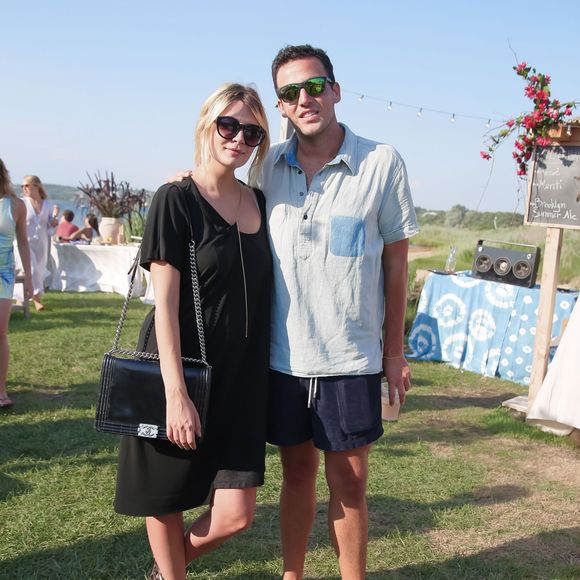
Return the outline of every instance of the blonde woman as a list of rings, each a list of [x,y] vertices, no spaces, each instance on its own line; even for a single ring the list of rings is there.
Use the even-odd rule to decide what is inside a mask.
[[[30,252],[32,272],[33,294],[32,298],[37,311],[43,310],[42,296],[44,292],[44,282],[48,274],[47,269],[50,236],[52,229],[58,225],[59,206],[55,205],[51,207],[47,200],[47,193],[40,179],[33,175],[28,175],[23,178],[22,187],[27,214],[26,219],[27,232]]]
[[[262,193],[237,180],[234,172],[255,156],[250,172],[259,171],[269,146],[265,111],[254,88],[229,83],[216,90],[203,104],[195,133],[195,169],[191,178],[162,186],[154,197],[148,215],[141,250],[141,265],[150,270],[155,294],[155,328],[146,350],[159,350],[167,404],[167,442],[124,436],[121,441],[115,505],[116,512],[145,517],[150,545],[156,562],[151,578],[185,580],[187,563],[211,551],[234,534],[247,528],[253,520],[257,487],[263,484],[265,464],[266,396],[269,367],[269,332],[271,257],[266,233],[265,202]],[[199,358],[188,251],[191,223],[196,243],[207,356],[213,368],[212,390],[206,427],[200,447],[195,437],[200,435],[200,418],[185,389],[180,356]],[[210,501],[208,509],[183,534],[183,511]]]
[[[8,326],[11,313],[15,276],[13,240],[16,239],[24,271],[24,299],[30,299],[32,295],[32,287],[29,249],[27,240],[26,223],[26,209],[24,203],[16,197],[11,185],[9,174],[2,160],[0,158],[0,409],[12,406],[12,402],[6,392],[6,381],[9,359]]]

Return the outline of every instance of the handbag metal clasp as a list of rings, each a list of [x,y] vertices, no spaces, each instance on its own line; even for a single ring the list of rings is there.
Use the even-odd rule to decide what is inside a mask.
[[[157,438],[159,429],[157,425],[148,424],[140,423],[138,429],[137,436],[142,437],[153,438]]]

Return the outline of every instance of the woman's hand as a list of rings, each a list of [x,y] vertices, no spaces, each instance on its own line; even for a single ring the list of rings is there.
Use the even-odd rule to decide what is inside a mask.
[[[197,411],[191,399],[186,395],[179,393],[167,398],[166,426],[168,439],[174,444],[183,449],[192,450],[196,450],[196,435],[201,437],[201,422]]]
[[[33,288],[32,279],[30,273],[26,273],[25,276],[23,285],[24,293],[24,299],[27,300],[32,299],[33,295]]]

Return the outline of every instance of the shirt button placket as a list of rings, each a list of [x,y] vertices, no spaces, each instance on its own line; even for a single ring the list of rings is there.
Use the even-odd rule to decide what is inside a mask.
[[[301,177],[300,189],[298,193],[300,201],[302,204],[299,208],[300,213],[297,215],[298,219],[298,257],[303,260],[306,260],[310,254],[311,232],[311,225],[310,216],[311,208],[308,201],[309,194],[306,183],[306,177],[302,170],[298,169],[298,173]]]

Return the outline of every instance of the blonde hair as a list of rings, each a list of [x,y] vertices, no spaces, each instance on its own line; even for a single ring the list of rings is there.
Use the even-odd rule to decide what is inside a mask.
[[[0,159],[0,197],[16,197],[16,195],[11,184],[9,173],[2,159]]]
[[[41,199],[47,199],[48,195],[39,177],[32,175],[26,175],[23,179],[23,183],[27,185],[36,185],[39,189]]]
[[[221,86],[205,100],[202,106],[195,131],[195,145],[194,162],[197,167],[207,164],[211,159],[211,149],[210,145],[212,132],[216,130],[214,126],[216,120],[233,102],[240,101],[250,109],[259,124],[266,132],[266,136],[264,140],[258,147],[249,171],[250,182],[259,174],[270,146],[267,117],[263,105],[257,92],[253,87],[235,83],[228,83]]]

